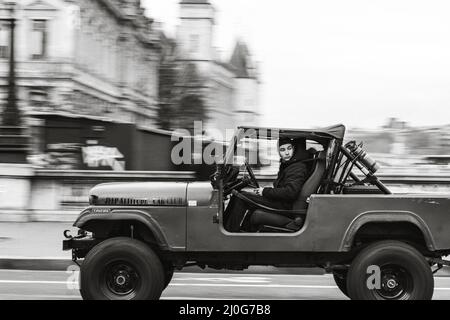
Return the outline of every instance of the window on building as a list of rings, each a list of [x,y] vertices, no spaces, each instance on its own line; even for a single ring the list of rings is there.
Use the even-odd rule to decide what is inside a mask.
[[[42,59],[46,57],[47,35],[47,20],[33,20],[33,23],[31,37],[31,51],[32,59]]]
[[[193,34],[191,35],[190,36],[190,51],[191,53],[195,53],[198,52],[199,46],[199,35]]]
[[[41,88],[32,88],[29,93],[29,97],[32,108],[36,108],[36,111],[44,111],[49,108],[48,99],[48,94],[46,90]]]
[[[0,22],[0,58],[4,59],[9,58],[10,53],[9,44],[10,30],[9,23],[5,21],[1,21],[3,22]]]

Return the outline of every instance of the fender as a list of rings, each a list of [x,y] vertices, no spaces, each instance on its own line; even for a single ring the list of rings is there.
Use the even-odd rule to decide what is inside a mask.
[[[350,224],[346,231],[340,246],[340,251],[350,251],[354,237],[358,230],[365,224],[373,222],[382,222],[386,223],[393,222],[406,222],[414,224],[422,232],[428,249],[434,251],[436,247],[434,240],[428,227],[424,220],[416,214],[410,211],[367,211],[358,215]]]
[[[158,223],[151,215],[144,211],[136,209],[112,209],[110,213],[106,214],[91,213],[90,207],[82,212],[73,225],[75,227],[82,229],[85,224],[91,221],[110,221],[129,220],[141,222],[143,224],[149,229],[154,236],[160,249],[165,250],[170,249],[168,242]]]

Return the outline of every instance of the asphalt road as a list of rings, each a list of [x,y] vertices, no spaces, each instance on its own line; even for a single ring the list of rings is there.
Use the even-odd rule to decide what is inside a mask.
[[[330,275],[294,275],[260,274],[176,273],[171,283],[162,295],[162,299],[192,300],[231,299],[311,299],[326,300],[347,299],[335,285]],[[0,270],[0,299],[5,300],[81,300],[77,287],[77,272]],[[434,298],[443,300],[450,299],[450,277],[436,277]]]

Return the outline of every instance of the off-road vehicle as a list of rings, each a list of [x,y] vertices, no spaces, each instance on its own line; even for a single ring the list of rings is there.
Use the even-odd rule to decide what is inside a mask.
[[[434,287],[433,272],[449,263],[442,258],[450,253],[450,195],[393,194],[377,177],[378,164],[367,155],[361,144],[351,141],[344,144],[345,126],[338,125],[329,128],[305,130],[249,127],[238,128],[221,161],[217,161],[215,172],[207,182],[138,182],[103,184],[92,188],[89,196],[90,206],[83,211],[73,225],[79,229],[79,234],[63,241],[63,250],[72,250],[74,261],[81,261],[80,280],[81,295],[85,299],[158,299],[171,280],[174,271],[193,265],[218,269],[243,270],[254,265],[286,267],[320,267],[333,274],[337,285],[345,295],[353,299],[432,299]],[[240,191],[247,187],[258,187],[259,183],[248,161],[255,147],[266,150],[280,137],[306,140],[311,147],[310,174],[291,210],[278,210],[254,203]],[[228,232],[224,227],[224,212],[230,197],[240,197],[250,204],[245,218],[260,222],[252,231]],[[237,156],[243,149],[245,158],[241,166]],[[264,152],[257,152],[258,157],[264,157]]]

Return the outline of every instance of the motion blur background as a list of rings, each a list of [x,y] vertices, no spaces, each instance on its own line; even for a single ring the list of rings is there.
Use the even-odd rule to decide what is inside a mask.
[[[22,0],[0,2],[0,163],[0,221],[70,221],[87,202],[87,191],[97,183],[111,181],[187,180],[206,179],[210,169],[171,163],[171,150],[178,141],[170,140],[175,129],[186,129],[191,140],[222,144],[226,130],[248,125],[273,127],[312,128],[343,123],[347,128],[347,140],[363,141],[365,148],[381,165],[380,178],[398,192],[446,192],[450,184],[450,40],[449,3],[445,1],[342,1],[172,0]],[[261,179],[269,181],[277,169],[275,165],[260,171]],[[194,130],[194,121],[201,121],[201,130]]]

